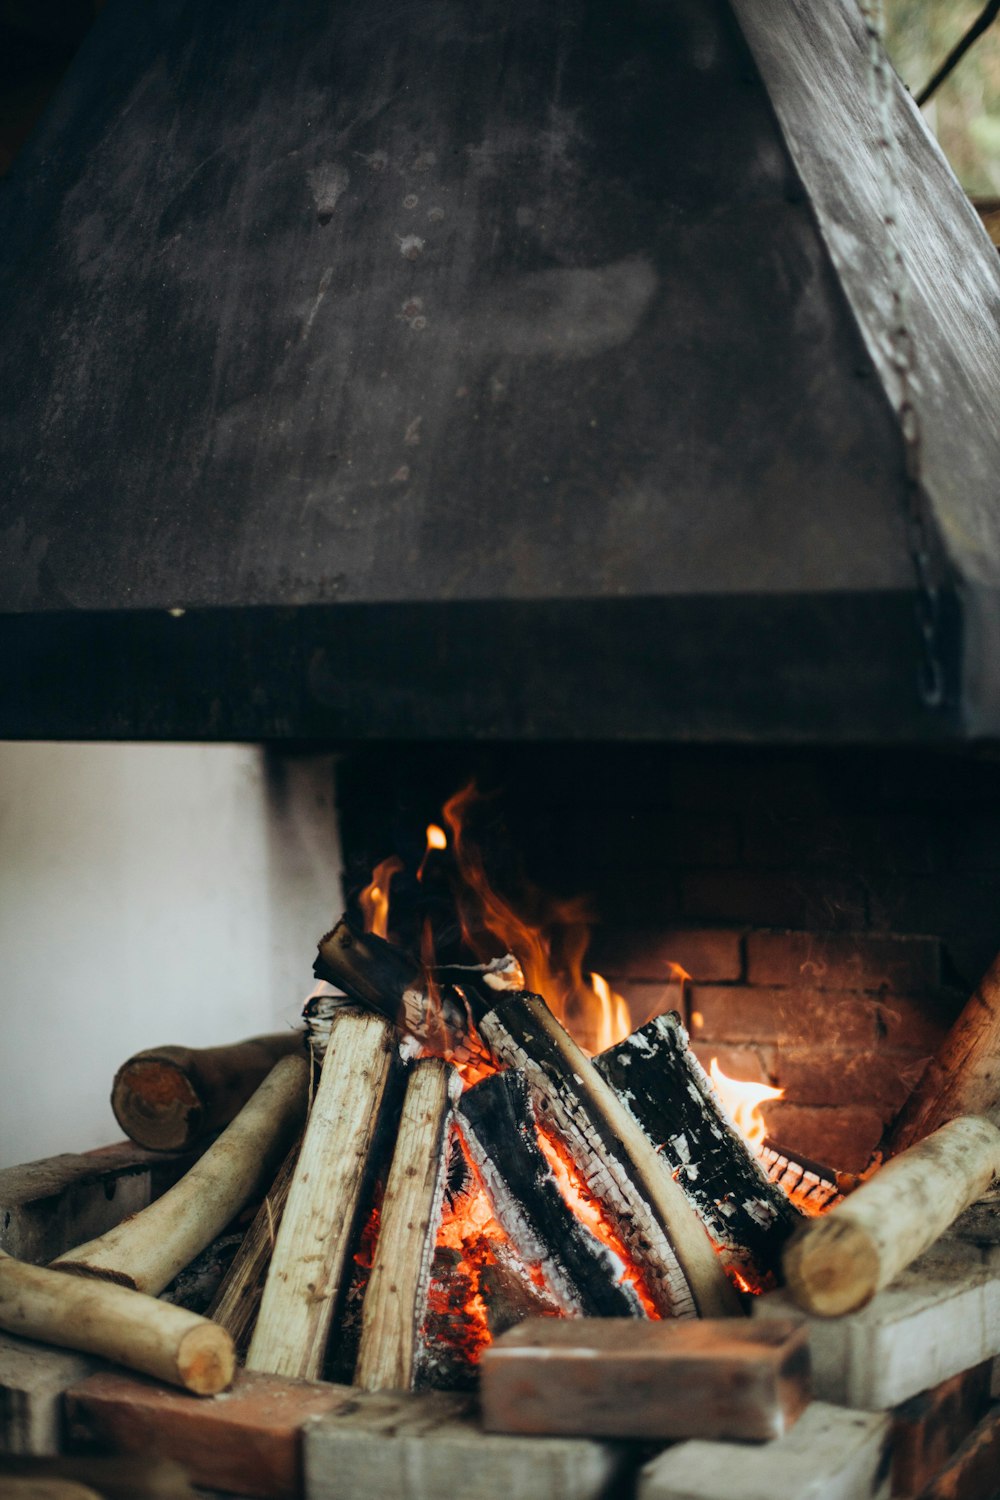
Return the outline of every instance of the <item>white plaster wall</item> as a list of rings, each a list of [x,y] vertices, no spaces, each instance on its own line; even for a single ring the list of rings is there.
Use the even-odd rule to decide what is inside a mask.
[[[133,1050],[162,1043],[215,1044],[293,1024],[312,983],[311,968],[318,936],[330,925],[340,898],[340,858],[334,819],[332,758],[311,756],[288,760],[249,746],[4,744],[0,744],[0,1167],[60,1152],[83,1150],[121,1138],[107,1101],[114,1071]]]

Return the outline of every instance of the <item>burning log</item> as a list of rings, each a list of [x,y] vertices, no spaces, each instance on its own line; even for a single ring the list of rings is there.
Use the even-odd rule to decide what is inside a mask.
[[[999,954],[950,1030],[898,1118],[886,1142],[887,1155],[903,1152],[947,1121],[962,1115],[987,1116],[1000,1124],[1000,958]]]
[[[344,1008],[334,1018],[320,1079],[276,1242],[246,1365],[258,1371],[308,1379],[318,1377],[345,1274],[345,1268],[371,1182],[379,1137],[398,1056],[393,1029],[380,1015]]]
[[[305,1058],[288,1056],[278,1063],[231,1124],[181,1180],[152,1205],[105,1234],[61,1256],[53,1264],[56,1269],[109,1280],[155,1296],[220,1233],[241,1209],[268,1186],[291,1137],[300,1128],[306,1109],[309,1068]]]
[[[614,1090],[680,1181],[714,1241],[737,1267],[765,1274],[777,1269],[782,1247],[801,1217],[781,1190],[772,1185],[759,1161],[726,1118],[708,1076],[688,1046],[688,1036],[676,1013],[661,1015],[594,1060],[594,1066]]]
[[[235,1044],[204,1049],[175,1046],[158,1047],[135,1054],[120,1067],[114,1079],[111,1102],[116,1119],[127,1136],[147,1149],[162,1151],[184,1150],[228,1125],[280,1059],[302,1049],[302,1032],[288,1032],[252,1038]]]
[[[301,1142],[297,1140],[287,1155],[272,1186],[266,1195],[206,1314],[228,1331],[241,1355],[245,1354],[257,1315],[278,1228],[282,1218]]]
[[[564,1312],[604,1316],[643,1316],[643,1306],[632,1286],[622,1279],[624,1268],[619,1259],[593,1236],[567,1205],[537,1140],[537,1122],[524,1071],[509,1069],[486,1078],[463,1095],[459,1111],[464,1138],[493,1206],[496,1217],[523,1261],[540,1266],[545,1280],[558,1297]]]
[[[400,1118],[397,1140],[382,1202],[380,1227],[372,1272],[364,1302],[361,1339],[354,1383],[366,1390],[392,1389],[409,1390],[414,1384],[417,1338],[424,1319],[431,1265],[444,1188],[445,1147],[448,1127],[462,1083],[451,1065],[437,1058],[428,1058],[416,1063],[410,1072]]]
[[[824,1317],[838,1316],[862,1307],[940,1236],[959,1214],[985,1192],[1000,1167],[1000,1131],[987,1120],[963,1116],[948,1123],[895,1158],[824,1217],[804,1225],[790,1241],[784,1255],[784,1270],[790,1293],[801,1308]]]
[[[107,1358],[201,1395],[213,1395],[229,1386],[235,1369],[235,1354],[229,1333],[201,1316],[119,1285],[64,1275],[58,1271],[26,1265],[0,1253],[0,1327],[12,1333]]]
[[[542,1119],[549,1119],[563,1139],[591,1190],[613,1213],[633,1257],[646,1276],[659,1311],[667,1316],[734,1316],[741,1306],[699,1217],[646,1134],[610,1086],[551,1013],[541,997],[524,992],[506,996],[481,1018],[480,1030],[496,1056],[505,1063],[523,1069]]]

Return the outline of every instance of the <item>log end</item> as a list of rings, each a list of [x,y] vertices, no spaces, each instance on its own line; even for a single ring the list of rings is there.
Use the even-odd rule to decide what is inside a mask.
[[[176,1060],[166,1056],[149,1055],[132,1058],[120,1068],[114,1080],[111,1101],[112,1109],[119,1124],[128,1137],[144,1148],[157,1151],[175,1151],[187,1149],[198,1137],[202,1126],[203,1104],[190,1078]]]
[[[197,1395],[215,1395],[228,1388],[234,1379],[236,1364],[235,1346],[229,1333],[218,1325],[208,1321],[204,1321],[184,1335],[179,1344],[177,1352],[178,1381],[188,1390]]]
[[[795,1302],[805,1311],[823,1317],[836,1317],[858,1310],[870,1301],[879,1285],[880,1263],[877,1249],[868,1233],[860,1225],[831,1218],[801,1227],[787,1244],[783,1259],[783,1269],[788,1289]]]

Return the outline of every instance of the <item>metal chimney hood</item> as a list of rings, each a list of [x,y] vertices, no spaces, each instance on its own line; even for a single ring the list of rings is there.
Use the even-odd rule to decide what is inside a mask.
[[[483,0],[240,0],[240,4],[111,0],[33,141],[0,191],[0,536],[0,735],[29,737],[653,739],[954,742],[1000,735],[1000,278],[996,254],[902,87],[894,79],[891,112],[903,166],[898,222],[914,373],[901,391],[884,223],[885,152],[868,90],[868,48],[854,0]]]

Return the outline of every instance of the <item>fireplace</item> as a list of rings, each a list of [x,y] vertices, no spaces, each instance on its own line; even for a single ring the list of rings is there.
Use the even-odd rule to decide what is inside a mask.
[[[163,0],[153,23],[112,2],[5,192],[0,383],[14,394],[2,421],[11,479],[0,506],[7,547],[0,575],[1,732],[12,738],[233,741],[265,745],[273,772],[300,756],[333,755],[347,914],[364,929],[362,893],[393,874],[384,929],[417,963],[444,805],[473,786],[478,839],[497,888],[566,941],[590,912],[585,970],[618,996],[626,1030],[676,1011],[702,1064],[763,1089],[768,1162],[838,1196],[856,1187],[997,949],[998,886],[997,429],[999,275],[993,249],[851,4],[770,0],[602,6],[412,5],[249,4],[238,14]],[[924,1385],[865,1382],[812,1331],[820,1391],[859,1416],[857,1494],[878,1494],[888,1431],[906,1399],[956,1379],[980,1417],[996,1281],[949,1246],[963,1364],[947,1366],[924,1337]],[[466,1406],[369,1404],[328,1390],[313,1497],[335,1495],[341,1454],[377,1431],[413,1443],[431,1473],[441,1444],[486,1441]],[[622,1482],[610,1448],[568,1445],[551,1463],[597,1465],[566,1489],[590,1495]],[[119,1444],[118,1394],[72,1397],[79,1437]],[[512,1436],[511,1459],[526,1495],[545,1483]],[[921,1283],[914,1320],[950,1316]],[[801,1338],[773,1336],[801,1379]],[[170,1429],[169,1401],[150,1415],[151,1431]],[[486,957],[456,943],[447,964]],[[674,1493],[646,1475],[647,1500]],[[588,1020],[579,1041],[607,1051]]]

